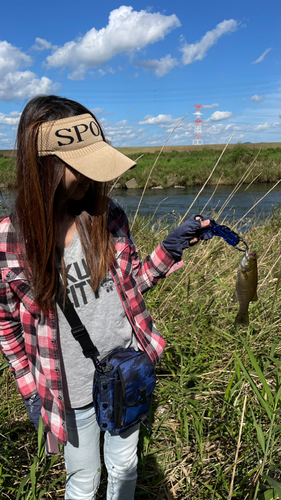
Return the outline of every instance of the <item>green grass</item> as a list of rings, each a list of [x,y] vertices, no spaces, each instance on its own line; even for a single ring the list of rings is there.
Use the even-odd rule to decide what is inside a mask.
[[[12,158],[4,156],[0,154],[0,188],[4,189],[11,188],[15,187],[17,182],[16,175],[16,163],[15,158]]]
[[[238,265],[242,255],[219,238],[198,245],[184,252],[185,267],[173,274],[146,295],[146,303],[167,343],[165,353],[157,369],[158,379],[152,407],[154,429],[151,436],[142,430],[139,449],[139,475],[135,500],[210,499],[269,500],[280,497],[281,409],[281,386],[280,382],[281,354],[280,329],[281,325],[280,264],[281,211],[277,209],[269,220],[243,235],[251,248],[257,251],[259,275],[258,301],[250,305],[250,327],[238,330],[233,326],[238,305],[232,305],[230,299],[234,290]],[[21,480],[29,474],[37,453],[37,439],[11,375],[4,363],[0,367],[1,386],[0,431],[0,462],[2,467],[0,478],[0,498],[15,500]],[[151,219],[137,218],[133,230],[142,257],[146,256],[165,236],[171,228]],[[37,482],[34,496],[27,496],[32,490],[31,479],[27,479],[25,490],[18,500],[36,499],[36,494],[65,473],[62,456],[48,469],[48,462],[36,463],[36,478],[43,471]],[[45,493],[44,498],[64,498],[64,478],[56,483],[56,493]],[[104,499],[106,478],[103,470],[102,482],[97,499]],[[232,480],[234,490],[230,494]],[[246,400],[245,413],[242,408]]]

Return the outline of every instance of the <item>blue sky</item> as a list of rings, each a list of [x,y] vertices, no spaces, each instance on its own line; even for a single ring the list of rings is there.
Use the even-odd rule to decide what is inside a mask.
[[[81,102],[95,113],[114,147],[162,145],[182,117],[188,113],[184,121],[175,131],[169,141],[171,145],[193,144],[195,104],[202,104],[202,131],[204,144],[225,144],[234,132],[233,142],[281,142],[281,37],[280,32],[281,0],[238,0],[230,2],[220,0],[191,2],[187,0],[163,1],[149,4],[141,1],[122,3],[113,1],[95,2],[87,0],[50,0],[43,2],[36,0],[1,0],[0,62],[0,149],[13,149],[18,120],[27,101],[36,94],[55,93]]]

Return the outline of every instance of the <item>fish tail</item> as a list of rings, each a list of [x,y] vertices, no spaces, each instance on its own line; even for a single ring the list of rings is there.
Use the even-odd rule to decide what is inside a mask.
[[[249,316],[248,312],[247,312],[243,314],[239,312],[238,313],[235,320],[235,326],[249,326]]]

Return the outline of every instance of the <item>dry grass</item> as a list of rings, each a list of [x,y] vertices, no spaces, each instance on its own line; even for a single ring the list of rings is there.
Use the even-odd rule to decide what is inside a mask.
[[[281,447],[280,412],[280,378],[281,356],[280,327],[281,298],[277,288],[280,280],[280,254],[278,242],[281,234],[280,212],[276,211],[268,222],[244,235],[250,247],[258,252],[259,274],[259,302],[250,305],[250,328],[236,331],[233,324],[238,307],[230,302],[241,254],[218,238],[206,243],[202,243],[184,253],[185,267],[162,282],[146,295],[146,303],[167,343],[165,354],[157,370],[158,380],[153,402],[154,429],[152,435],[142,432],[139,449],[139,475],[136,500],[189,500],[224,499],[229,497],[244,500],[271,498],[260,496],[270,488],[265,476],[280,482],[279,466]],[[1,451],[3,472],[11,474],[16,483],[27,473],[36,451],[36,437],[10,374],[5,368],[2,372],[1,395]],[[152,221],[137,218],[134,231],[137,243],[143,256],[150,252],[170,229]],[[61,456],[41,483],[50,482],[65,472]],[[264,401],[271,412],[271,404],[263,378],[249,356],[247,349],[252,353],[276,403],[271,419],[264,405]],[[15,500],[15,493],[6,489],[12,480],[4,477],[1,499]],[[55,494],[51,493],[46,498],[64,498],[64,480],[60,481]],[[104,499],[106,484],[105,471],[97,499]],[[248,377],[242,370],[243,365],[247,371]],[[262,436],[268,450],[263,447]]]
[[[151,412],[154,422],[153,434],[142,431],[139,446],[139,475],[135,500],[209,500],[229,498],[243,500],[269,500],[276,498],[280,482],[281,427],[280,422],[281,382],[280,378],[281,356],[280,325],[281,296],[278,289],[281,280],[279,243],[281,231],[281,211],[277,209],[263,225],[249,229],[243,235],[251,249],[255,249],[258,255],[259,281],[259,301],[250,305],[250,328],[236,330],[233,323],[238,308],[230,303],[241,254],[218,238],[191,248],[184,255],[185,267],[162,282],[146,295],[146,303],[167,343],[165,353],[157,369],[158,379]],[[0,367],[1,386],[0,431],[1,435],[0,450],[1,463],[0,484],[1,499],[15,500],[15,493],[21,480],[28,472],[36,451],[36,436],[29,421],[11,375],[4,364]],[[171,229],[160,221],[136,217],[134,229],[137,245],[143,257],[150,253]],[[63,461],[60,456],[56,463],[40,480],[42,487],[65,473]],[[44,497],[58,499],[64,496],[64,482],[61,478],[55,493],[47,493]],[[103,469],[102,483],[96,499],[105,498],[106,477]],[[35,497],[21,496],[19,500],[24,500]]]
[[[220,150],[218,151],[224,150],[225,144],[220,144],[218,145],[210,145],[194,146],[190,145],[180,146],[174,146],[170,145],[164,147],[166,152],[179,151],[186,151],[211,150]],[[154,153],[161,150],[161,145],[157,146],[149,147],[132,147],[116,148],[121,152],[126,155],[130,156],[130,154]],[[277,148],[281,148],[281,142],[276,143],[256,143],[242,144],[242,146],[250,149],[254,149],[258,150],[260,149]],[[237,144],[233,144],[228,146],[229,150],[237,147]]]

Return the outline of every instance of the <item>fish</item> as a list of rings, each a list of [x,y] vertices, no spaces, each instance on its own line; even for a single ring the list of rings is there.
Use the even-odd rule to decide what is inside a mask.
[[[232,302],[239,301],[239,310],[235,319],[235,326],[249,326],[249,316],[248,311],[249,303],[258,300],[257,291],[258,278],[257,259],[256,251],[249,251],[247,248],[239,264],[236,283],[236,288],[232,298]]]

